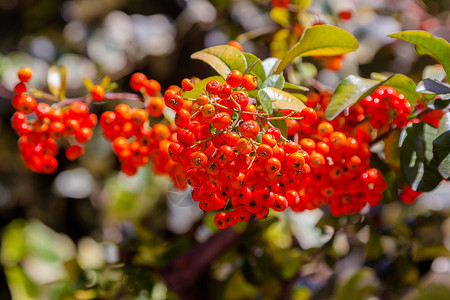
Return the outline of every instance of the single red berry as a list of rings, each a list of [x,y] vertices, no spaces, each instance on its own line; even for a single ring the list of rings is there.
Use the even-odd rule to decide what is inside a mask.
[[[183,80],[181,84],[182,88],[186,91],[191,91],[193,89],[194,85],[192,81],[193,80],[191,80],[187,78],[183,79]]]
[[[217,95],[222,99],[226,99],[230,96],[232,92],[232,88],[231,86],[227,84],[224,84],[220,86],[217,91]]]
[[[190,121],[190,114],[187,110],[183,109],[180,109],[175,115],[175,123],[178,127],[182,128],[186,128],[189,125]]]
[[[20,81],[23,82],[28,82],[32,77],[33,73],[31,68],[27,67],[20,69],[17,74]]]
[[[220,86],[221,86],[218,80],[212,80],[208,82],[206,86],[206,89],[209,94],[216,95]]]
[[[257,136],[260,131],[260,128],[257,122],[252,120],[248,120],[248,121],[243,122],[240,128],[241,135],[247,138],[253,138]]]
[[[242,84],[245,89],[249,91],[250,91],[256,88],[257,86],[257,78],[254,76],[250,74],[245,74],[242,79]]]
[[[15,93],[19,94],[23,93],[27,91],[27,89],[26,85],[22,82],[21,82],[17,84],[16,85],[14,88]]]
[[[130,87],[135,91],[140,91],[144,84],[147,80],[147,76],[145,74],[141,73],[135,73],[131,76],[130,81]]]
[[[246,92],[240,90],[238,91],[234,91],[231,95],[231,99],[232,99],[231,103],[234,109],[235,108],[243,109],[248,105],[249,101],[249,98]]]
[[[104,99],[105,95],[105,91],[103,87],[99,85],[95,85],[90,91],[92,99],[95,101],[101,101]]]
[[[84,154],[84,150],[81,146],[77,145],[72,145],[67,148],[66,147],[65,154],[66,156],[69,160],[73,160],[72,161],[77,159]]]
[[[242,73],[238,70],[234,70],[230,72],[226,79],[227,84],[233,88],[239,86],[241,83],[243,77]]]
[[[228,127],[231,122],[231,118],[229,114],[222,112],[221,112],[217,114],[212,118],[212,123],[213,127],[219,130],[222,130]]]
[[[302,117],[301,122],[302,122],[308,125],[310,124],[314,124],[317,120],[317,115],[316,111],[312,108],[311,107],[307,107],[302,110],[300,114],[300,117]]]

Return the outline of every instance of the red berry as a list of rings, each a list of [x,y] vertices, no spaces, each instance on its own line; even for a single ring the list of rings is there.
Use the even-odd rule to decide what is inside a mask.
[[[250,138],[250,139],[256,137],[260,131],[260,128],[257,122],[252,120],[248,120],[248,121],[243,122],[240,128],[240,131],[243,137]]]
[[[234,70],[230,72],[226,79],[227,84],[233,88],[239,86],[241,83],[243,76],[241,72],[237,70]]]
[[[229,114],[222,112],[221,112],[217,114],[212,118],[212,123],[213,127],[219,130],[222,130],[228,127],[231,122],[231,118]]]
[[[66,157],[70,160],[72,160],[72,161],[77,159],[84,154],[84,150],[81,146],[77,145],[73,145],[66,148],[65,153]]]
[[[103,100],[105,95],[105,91],[103,87],[99,85],[97,85],[93,87],[90,92],[91,94],[92,99],[95,101],[101,101]]]
[[[20,81],[23,82],[28,82],[32,77],[33,73],[31,68],[27,67],[20,69],[17,74]]]

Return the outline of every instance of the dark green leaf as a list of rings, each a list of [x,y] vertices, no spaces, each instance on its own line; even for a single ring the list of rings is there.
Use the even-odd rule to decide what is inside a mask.
[[[400,156],[401,170],[406,181],[414,190],[423,191],[431,191],[439,184],[442,178],[438,171],[436,162],[432,157],[432,142],[437,130],[429,125],[423,123],[413,124],[413,125],[401,134],[406,136],[401,140]]]
[[[447,75],[450,76],[450,44],[445,40],[441,38],[437,38],[430,33],[424,31],[412,30],[410,31],[404,31],[389,35],[391,37],[410,42],[416,45],[416,50],[419,55],[429,55],[435,58],[443,67]]]
[[[191,56],[192,59],[198,59],[203,61],[207,63],[212,67],[225,79],[226,79],[229,74],[232,70],[238,70],[243,73],[246,70],[247,66],[246,60],[243,53],[235,48],[227,45],[221,45],[212,47],[193,53]]]
[[[277,120],[271,120],[270,123],[275,127],[279,129],[280,129],[282,135],[286,138],[287,138],[287,125],[285,120],[284,119],[281,119]],[[279,111],[274,111],[272,115],[274,117],[282,117],[285,115]]]
[[[279,89],[283,89],[283,88],[285,84],[285,80],[283,76],[281,75],[272,75],[268,77],[263,84],[263,88],[270,87],[276,88]]]
[[[329,25],[317,25],[307,28],[304,32],[299,42],[291,49],[288,52],[282,59],[275,72],[275,74],[279,74],[292,62],[295,57],[299,56],[303,57],[310,56],[333,56],[343,54],[354,51],[358,48],[358,42],[356,38],[348,32],[343,29]]]

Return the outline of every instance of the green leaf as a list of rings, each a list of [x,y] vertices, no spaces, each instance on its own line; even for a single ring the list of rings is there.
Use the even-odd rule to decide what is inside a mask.
[[[369,298],[369,294],[370,295],[375,292],[377,288],[376,277],[372,269],[367,267],[363,267],[357,271],[347,279],[347,281],[340,285],[340,288],[335,292],[336,296],[332,299],[339,300],[346,300],[350,299],[355,300],[361,300]]]
[[[280,130],[283,137],[287,138],[287,125],[285,120],[283,119],[279,119],[275,120],[271,120],[270,122],[272,125]],[[278,111],[274,111],[272,115],[274,117],[283,117],[284,115],[282,112]]]
[[[116,82],[111,82],[105,87],[105,91],[110,91],[114,90],[118,87],[118,83]]]
[[[24,231],[27,224],[25,220],[19,219],[15,219],[5,227],[3,229],[2,237],[1,242],[2,246],[1,251],[1,261],[4,266],[12,265],[18,263],[26,255],[27,251],[25,240]]]
[[[374,92],[379,86],[389,86],[393,88],[398,92],[404,95],[405,97],[411,104],[413,106],[420,97],[420,94],[416,92],[416,85],[412,79],[402,74],[395,74],[385,80],[380,82],[375,80],[361,78],[360,76],[351,75],[343,79],[339,84],[326,110],[325,115],[328,120],[332,120],[333,119],[348,107],[363,99]]]
[[[429,55],[435,58],[443,67],[447,75],[450,76],[450,44],[446,40],[434,36],[430,33],[423,31],[413,30],[411,31],[404,31],[396,33],[389,35],[391,37],[410,42],[416,45],[416,50],[419,55]]]
[[[300,112],[306,107],[302,100],[291,94],[275,88],[268,87],[259,91],[264,91],[267,95],[271,101],[273,109],[287,109],[296,111]]]
[[[263,88],[270,87],[276,88],[279,89],[283,89],[283,88],[285,84],[285,80],[283,76],[281,75],[271,75],[265,80],[263,84]]]
[[[224,84],[225,80],[220,76],[213,76],[203,79],[196,83],[191,91],[185,91],[183,94],[183,98],[196,98],[200,95],[205,93],[204,91],[208,82],[212,80],[216,80],[220,82],[218,83]]]
[[[431,191],[439,184],[442,178],[438,171],[436,162],[433,157],[432,148],[433,150],[432,143],[437,131],[438,130],[427,124],[421,123],[417,123],[403,131],[401,140],[400,155],[401,170],[406,181],[414,190],[423,191]]]
[[[246,60],[243,53],[235,48],[227,45],[221,45],[212,47],[193,53],[191,56],[192,59],[196,59],[204,61],[217,71],[225,80],[229,74],[233,70],[238,70],[243,73],[246,70],[247,66]]]
[[[265,90],[259,90],[258,93],[258,99],[261,106],[263,110],[266,114],[272,114],[273,110],[272,102],[271,99]]]
[[[249,73],[254,75],[259,79],[262,81],[265,81],[266,77],[265,71],[262,62],[259,58],[252,54],[243,52],[243,54],[246,60],[247,66],[247,70],[243,73]]]
[[[256,140],[258,143],[262,143],[262,136],[265,134],[263,132],[259,132],[257,136],[256,135]]]
[[[361,78],[360,76],[350,75],[340,81],[330,102],[327,107],[325,112],[325,116],[328,120],[332,120],[348,107],[349,107],[365,97],[366,92],[374,86],[378,84],[379,82],[375,80]]]
[[[354,51],[358,48],[359,44],[356,38],[348,32],[343,29],[329,25],[317,25],[307,28],[304,32],[299,42],[291,49],[288,52],[282,59],[275,72],[275,74],[279,74],[285,69],[287,65],[291,63],[294,58],[298,56],[304,57],[309,56],[333,56],[343,54]]]
[[[295,85],[291,83],[287,82],[285,82],[283,89],[283,91],[290,93],[306,92],[310,90],[306,87]]]

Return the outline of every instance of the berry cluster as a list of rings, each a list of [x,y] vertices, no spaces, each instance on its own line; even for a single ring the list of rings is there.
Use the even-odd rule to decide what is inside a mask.
[[[32,75],[32,71],[28,68],[19,70],[18,75],[20,82],[15,87],[16,94],[12,100],[12,105],[17,111],[12,118],[12,126],[20,136],[18,143],[21,155],[27,167],[36,172],[49,174],[56,170],[58,163],[55,157],[59,151],[57,141],[64,137],[70,146],[66,148],[65,154],[68,159],[75,160],[85,152],[79,144],[84,144],[89,140],[92,135],[92,129],[95,125],[97,121],[97,116],[90,113],[86,104],[81,102],[74,102],[63,112],[57,105],[54,109],[48,104],[43,102],[39,103],[31,96],[27,94],[27,87],[25,83],[31,79]]]
[[[138,168],[146,165],[151,160],[153,169],[156,174],[168,174],[172,179],[175,186],[180,189],[184,189],[187,187],[185,174],[180,166],[170,159],[168,149],[169,144],[174,141],[173,136],[178,129],[174,125],[167,126],[163,124],[156,124],[151,128],[149,122],[149,116],[156,117],[161,116],[164,108],[164,100],[159,96],[160,84],[154,80],[147,80],[147,77],[141,73],[136,73],[131,76],[130,85],[133,89],[141,91],[145,97],[145,109],[139,108],[132,109],[128,104],[120,104],[116,106],[114,111],[105,111],[100,118],[100,126],[106,139],[112,142],[112,148],[119,160],[122,172],[130,176],[136,174]]]
[[[281,211],[289,208],[296,213],[328,204],[332,215],[354,214],[367,205],[377,205],[387,185],[378,169],[370,168],[370,144],[375,130],[387,130],[390,125],[400,128],[419,119],[408,120],[412,108],[406,99],[389,87],[381,87],[360,102],[347,109],[332,121],[325,120],[325,111],[333,95],[329,92],[309,93],[305,107],[302,111],[279,110],[284,115],[275,117],[264,112],[254,98],[249,97],[249,91],[256,89],[257,83],[255,76],[233,70],[223,83],[211,79],[200,94],[189,99],[187,92],[194,88],[194,81],[185,78],[179,86],[170,86],[162,96],[160,84],[141,73],[131,75],[130,87],[143,95],[136,97],[144,103],[143,108],[132,108],[126,104],[118,104],[113,111],[106,111],[99,117],[105,138],[112,142],[113,152],[118,156],[122,172],[131,176],[150,161],[156,174],[168,174],[177,189],[185,189],[189,183],[192,188],[192,198],[205,211],[222,210],[215,215],[216,227],[225,228],[247,220],[253,214],[260,219],[265,218],[270,210]],[[64,138],[69,145],[64,153],[72,161],[82,155],[84,150],[80,145],[88,142],[98,117],[89,112],[88,105],[78,99],[61,101],[51,106],[44,102],[38,103],[27,91],[27,83],[32,77],[31,69],[25,68],[18,71],[20,82],[16,86],[12,104],[17,111],[12,118],[12,125],[19,135],[19,148],[27,167],[36,172],[53,173],[57,167],[58,140]],[[101,101],[105,99],[103,86],[93,86],[85,100]],[[150,127],[150,117],[159,117],[163,115],[175,115],[173,123],[167,126],[160,123]],[[412,202],[417,193],[406,187],[401,197],[404,202]],[[271,123],[282,120],[287,124],[287,137],[282,136],[282,132]],[[443,114],[430,116],[429,122],[434,124]]]
[[[360,104],[364,111],[363,113],[366,117],[370,117],[369,124],[375,129],[379,129],[386,125],[392,124],[399,128],[405,127],[409,121],[408,117],[411,112],[411,106],[407,99],[401,94],[395,91],[393,88],[385,86],[381,86],[374,91],[371,95],[361,100]]]
[[[270,209],[282,211],[289,207],[295,210],[302,203],[298,191],[307,185],[310,170],[307,153],[296,143],[283,139],[280,130],[270,125],[271,117],[259,111],[251,103],[247,92],[257,87],[255,77],[249,74],[242,75],[239,71],[235,70],[229,74],[224,85],[215,80],[207,83],[204,93],[193,99],[183,98],[183,92],[171,89],[164,92],[165,105],[175,111],[175,124],[180,128],[177,132],[175,141],[169,144],[169,154],[172,160],[182,165],[189,185],[193,187],[192,196],[193,200],[199,202],[200,209],[207,211],[224,209],[225,211],[218,213],[215,218],[216,226],[222,228],[246,221],[253,212],[260,220],[267,215]],[[308,111],[300,116],[308,120],[317,118],[315,111]],[[194,85],[186,79],[182,83],[183,90],[190,91]],[[185,102],[194,102],[187,106]]]
[[[325,204],[329,204],[330,211],[335,215],[348,214],[353,214],[360,210],[367,204],[376,205],[381,198],[386,185],[380,171],[370,168],[369,159],[371,155],[368,143],[372,137],[361,133],[361,128],[355,130],[346,123],[347,118],[351,120],[358,117],[351,113],[337,118],[332,121],[326,121],[324,117],[324,111],[330,100],[331,94],[325,92],[309,94],[307,104],[310,110],[314,108],[318,116],[317,120],[308,124],[301,120],[299,124],[288,124],[290,128],[298,129],[299,143],[303,150],[309,154],[309,165],[311,166],[310,181],[303,193],[304,195],[300,211],[306,209],[313,209]],[[355,113],[358,111],[350,109],[350,111]]]

